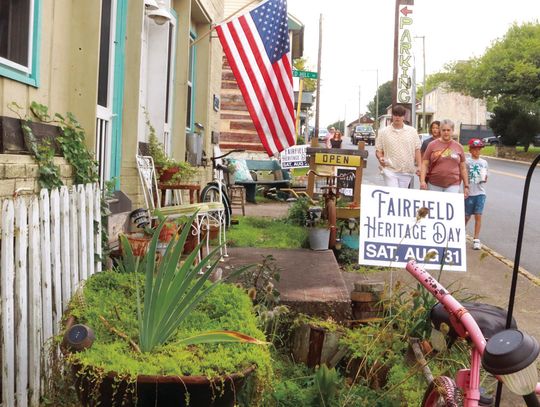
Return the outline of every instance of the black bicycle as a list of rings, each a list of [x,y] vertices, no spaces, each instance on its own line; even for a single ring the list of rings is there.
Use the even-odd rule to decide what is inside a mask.
[[[231,203],[227,191],[227,186],[224,181],[223,173],[229,173],[228,168],[221,163],[221,160],[233,153],[246,151],[244,150],[232,150],[222,155],[211,157],[213,173],[213,180],[208,183],[203,189],[201,193],[201,202],[222,202],[225,210],[225,226],[230,228],[232,213]]]

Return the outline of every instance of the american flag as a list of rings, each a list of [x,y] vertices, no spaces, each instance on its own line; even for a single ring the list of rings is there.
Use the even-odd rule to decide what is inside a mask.
[[[267,0],[249,12],[217,27],[217,32],[227,58],[241,91],[258,134],[268,154],[272,156],[295,144],[294,137],[294,116],[292,78],[292,64],[291,64],[286,0]]]

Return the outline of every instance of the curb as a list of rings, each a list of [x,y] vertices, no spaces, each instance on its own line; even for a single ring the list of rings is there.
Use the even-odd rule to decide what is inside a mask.
[[[503,263],[513,270],[514,266],[514,262],[482,243],[482,251],[484,251],[495,258]],[[521,265],[518,270],[518,273],[529,280],[535,285],[540,286],[540,278],[531,273],[525,269]],[[473,238],[469,235],[467,235],[467,242],[472,242]]]
[[[505,158],[498,157],[485,155],[480,155],[480,157],[485,158],[487,158],[502,161],[513,163],[527,164],[530,166],[533,160],[528,161],[524,160],[520,160]],[[465,153],[468,154],[468,152]]]

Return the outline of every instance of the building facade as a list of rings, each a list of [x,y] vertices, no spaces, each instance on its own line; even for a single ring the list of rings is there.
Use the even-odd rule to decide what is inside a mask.
[[[223,18],[223,0],[149,0],[130,1],[126,0],[104,0],[84,2],[64,0],[20,0],[0,9],[0,21],[5,22],[5,35],[0,37],[0,116],[7,118],[32,117],[29,106],[34,101],[47,106],[52,114],[72,112],[86,132],[87,147],[94,153],[99,164],[101,181],[116,178],[118,186],[135,201],[140,200],[140,188],[134,159],[140,141],[147,141],[150,123],[170,155],[181,160],[185,158],[187,134],[198,132],[203,139],[202,148],[210,153],[212,132],[219,131],[219,95],[221,87],[221,47],[217,39],[206,33]],[[9,143],[3,141],[0,156],[1,196],[11,195],[16,189],[37,190],[35,164],[25,151],[10,150]],[[67,181],[71,175],[69,165],[59,156],[63,177]],[[210,177],[210,169],[201,167],[197,181],[204,182]],[[13,129],[0,128],[2,140],[14,138]]]

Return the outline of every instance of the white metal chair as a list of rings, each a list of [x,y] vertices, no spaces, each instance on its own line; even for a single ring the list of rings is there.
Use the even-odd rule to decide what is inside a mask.
[[[201,235],[203,231],[207,231],[206,247],[209,252],[209,241],[210,223],[219,224],[219,244],[225,243],[224,207],[222,203],[218,202],[209,202],[189,204],[183,204],[161,207],[160,191],[158,187],[157,179],[153,159],[151,156],[136,155],[136,161],[140,180],[142,186],[145,204],[151,215],[155,218],[158,212],[165,217],[176,218],[183,216],[190,216],[197,212],[197,218],[193,233],[197,235],[197,241],[200,242]]]

